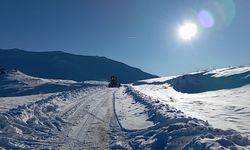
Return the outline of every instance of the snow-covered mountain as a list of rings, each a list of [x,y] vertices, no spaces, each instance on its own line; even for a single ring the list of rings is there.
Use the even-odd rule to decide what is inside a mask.
[[[30,52],[18,49],[10,49],[8,50],[0,50],[0,67],[7,68],[18,68],[23,72],[29,75],[39,77],[53,79],[60,79],[80,81],[91,80],[109,80],[111,75],[116,75],[122,83],[127,83],[134,82],[138,80],[147,79],[157,77],[142,71],[141,70],[113,60],[104,57],[92,56],[85,56],[69,54],[64,52],[59,51],[49,52]]]
[[[72,80],[62,80],[50,79],[46,79],[35,77],[30,76],[23,73],[18,70],[14,69],[4,70],[2,68],[2,72],[0,72],[0,97],[3,96],[16,96],[29,95],[38,94],[51,93],[64,91],[71,90],[75,88],[79,88],[79,87],[83,86],[83,83],[74,81]]]

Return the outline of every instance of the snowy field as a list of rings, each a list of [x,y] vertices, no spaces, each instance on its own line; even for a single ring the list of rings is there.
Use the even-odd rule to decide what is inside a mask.
[[[60,80],[53,80],[31,77],[18,71],[11,71],[6,74],[0,74],[0,105],[0,149],[118,149],[183,149],[187,150],[192,149],[250,149],[249,130],[249,105],[249,67],[244,67],[220,69],[209,72],[202,72],[189,74],[185,76],[168,77],[137,82],[133,85],[124,85],[119,88],[107,88],[107,83],[98,81],[80,82]],[[205,83],[217,83],[215,87],[205,87]],[[226,81],[231,82],[224,87],[220,84]],[[186,88],[187,84],[190,88]]]
[[[134,86],[135,89],[160,101],[168,104],[180,110],[186,114],[186,115],[208,121],[212,126],[223,129],[233,129],[242,133],[250,135],[250,70],[250,66],[242,66],[244,67],[231,68],[227,68],[219,69],[203,73],[205,75],[210,75],[218,79],[235,75],[244,75],[242,76],[238,76],[241,80],[245,79],[247,84],[243,86],[235,88],[229,89],[221,89],[217,90],[198,93],[184,93],[176,91],[167,81],[174,79],[172,78],[161,78],[152,80],[142,81],[147,84],[142,84],[138,86]],[[193,82],[197,82],[196,78],[200,78],[193,73],[188,80],[190,80]],[[225,84],[224,82],[228,82],[232,83],[234,81],[225,81],[221,84]],[[177,84],[189,84],[183,82]],[[179,81],[180,76],[175,78]],[[230,86],[229,84],[225,86]]]
[[[234,89],[229,90],[225,90],[213,91],[196,94],[184,94],[176,91],[167,85],[156,86],[154,85],[143,85],[134,87],[137,90],[158,100],[163,103],[168,104],[182,111],[185,115],[208,121],[212,126],[223,129],[233,129],[242,133],[250,135],[250,85]]]

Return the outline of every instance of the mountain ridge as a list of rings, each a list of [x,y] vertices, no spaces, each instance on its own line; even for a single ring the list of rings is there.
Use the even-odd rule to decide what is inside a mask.
[[[138,68],[132,67],[121,62],[117,61],[101,56],[87,56],[67,53],[62,51],[36,52],[28,51],[16,48],[12,49],[0,49],[0,61],[1,67],[6,68],[17,68],[25,73],[30,75],[44,78],[59,79],[74,80],[78,81],[95,80],[109,80],[111,75],[117,75],[121,82],[125,83],[129,83],[134,82],[138,80],[152,78],[157,77],[157,76],[147,73]]]

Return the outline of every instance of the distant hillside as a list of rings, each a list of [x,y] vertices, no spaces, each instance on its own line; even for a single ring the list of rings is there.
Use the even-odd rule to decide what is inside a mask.
[[[0,69],[0,97],[13,96],[19,96],[36,94],[40,94],[56,92],[60,92],[74,89],[85,86],[92,86],[89,84],[83,84],[82,82],[78,82],[70,80],[64,80],[46,79],[34,77],[25,74],[17,70],[13,69],[10,70]]]
[[[87,56],[75,55],[59,51],[47,52],[30,52],[18,49],[0,50],[0,67],[7,68],[18,68],[23,72],[29,75],[38,77],[54,79],[60,79],[81,81],[92,80],[109,80],[111,75],[116,75],[122,83],[129,83],[144,79],[153,78],[157,76],[155,76],[144,72],[137,68],[132,67],[127,65],[104,57],[92,56]]]
[[[246,66],[233,67],[229,68],[223,68],[210,71],[197,72],[183,75],[179,76],[165,77],[154,79],[139,81],[133,84],[135,85],[148,84],[155,85],[168,84],[174,88],[177,91],[184,93],[198,93],[210,91],[214,91],[224,89],[229,89],[238,88],[245,85],[250,84],[250,65],[246,65]]]

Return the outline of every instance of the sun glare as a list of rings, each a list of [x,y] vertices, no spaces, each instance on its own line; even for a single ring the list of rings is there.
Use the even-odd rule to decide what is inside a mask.
[[[193,23],[185,23],[179,27],[178,32],[179,35],[181,39],[186,40],[190,40],[194,38],[196,36],[197,32],[197,25]]]

